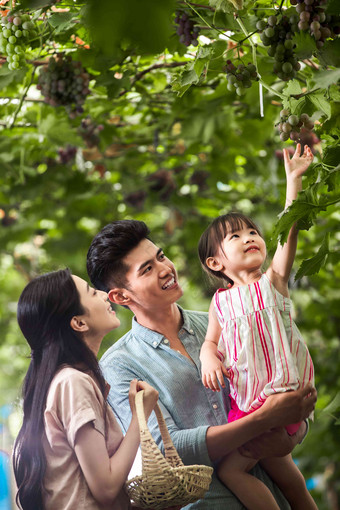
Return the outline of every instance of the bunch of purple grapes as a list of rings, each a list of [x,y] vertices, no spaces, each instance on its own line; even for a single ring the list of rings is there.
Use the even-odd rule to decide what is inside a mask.
[[[41,70],[39,75],[37,87],[45,98],[45,101],[52,106],[64,106],[72,119],[78,114],[83,113],[82,105],[90,91],[89,86],[90,77],[79,61],[73,61],[71,57],[59,53],[56,58],[52,56],[49,60],[48,64],[44,65]]]
[[[67,145],[67,147],[58,149],[59,161],[60,163],[65,165],[66,164],[73,160],[76,154],[77,150],[77,148],[73,146]]]
[[[38,35],[37,25],[31,19],[30,15],[18,12],[11,12],[1,19],[0,24],[0,52],[6,55],[9,69],[12,70],[16,70],[22,68],[26,63],[25,53],[28,47],[30,47],[32,40],[36,39]]]
[[[176,31],[179,37],[180,42],[188,46],[192,45],[197,47],[198,43],[197,39],[199,34],[199,27],[195,26],[195,24],[193,20],[189,18],[188,14],[186,12],[176,11],[175,23],[179,25],[178,26]]]
[[[78,133],[83,139],[85,143],[88,148],[92,148],[98,146],[100,141],[99,133],[105,128],[102,124],[97,124],[89,117],[84,118],[86,119],[82,119],[81,123],[78,129]]]
[[[282,109],[280,112],[280,121],[277,125],[280,135],[281,141],[291,140],[296,142],[300,140],[300,135],[301,129],[304,134],[308,133],[314,129],[314,123],[306,113],[303,113],[299,116],[290,113],[290,111],[286,109]]]
[[[324,45],[325,40],[329,38],[333,38],[340,33],[340,20],[339,16],[333,16],[329,15],[325,12],[327,0],[290,0],[291,6],[296,6],[296,10],[299,16],[298,24],[298,28],[303,31],[309,30],[312,36],[315,38],[317,47],[320,48]]]
[[[252,81],[258,81],[259,77],[254,64],[250,63],[246,65],[240,64],[236,67],[231,60],[227,60],[226,66],[228,85],[227,83],[227,87],[229,91],[236,91],[236,95],[242,96],[247,91],[244,89],[250,88],[252,84]]]
[[[296,76],[296,72],[300,69],[300,65],[295,55],[294,50],[295,46],[292,39],[297,27],[287,16],[282,16],[278,14],[269,16],[267,22],[263,19],[257,22],[256,27],[261,33],[261,40],[264,45],[269,47],[267,51],[268,55],[274,58],[275,61],[273,69],[275,74],[281,79],[285,81],[292,79]]]

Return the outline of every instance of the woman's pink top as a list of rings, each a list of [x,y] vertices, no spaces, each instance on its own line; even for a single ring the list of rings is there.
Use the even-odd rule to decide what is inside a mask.
[[[100,505],[93,497],[82,472],[74,450],[77,433],[82,426],[89,423],[105,437],[108,453],[111,457],[119,446],[124,437],[110,407],[106,405],[102,393],[92,377],[73,368],[65,366],[55,375],[49,389],[44,417],[45,423],[45,434],[43,442],[47,463],[46,474],[44,480],[44,509],[49,510],[72,510],[76,509],[87,510],[128,510],[130,506],[129,499],[123,489],[121,491],[113,504],[109,506]],[[106,431],[104,420],[104,406],[106,406]]]
[[[222,329],[218,349],[221,359],[226,367],[230,369],[231,375],[230,380],[231,396],[235,401],[239,409],[244,412],[250,412],[260,407],[268,396],[274,393],[297,389],[304,386],[309,382],[314,383],[314,372],[312,360],[307,347],[291,315],[291,300],[278,292],[264,273],[259,281],[250,284],[229,289],[219,289],[214,296],[215,310]]]

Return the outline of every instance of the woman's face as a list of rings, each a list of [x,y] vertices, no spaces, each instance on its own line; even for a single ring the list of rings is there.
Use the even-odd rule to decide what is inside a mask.
[[[78,316],[86,324],[87,328],[84,332],[86,337],[92,337],[101,338],[110,331],[116,328],[120,325],[120,321],[111,307],[107,293],[94,289],[88,285],[86,281],[75,275],[71,275],[74,281],[80,296],[80,300],[85,312],[82,316]]]

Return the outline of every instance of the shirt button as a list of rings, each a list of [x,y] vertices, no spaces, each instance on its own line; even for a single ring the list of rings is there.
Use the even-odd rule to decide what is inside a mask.
[[[169,340],[168,339],[164,339],[164,343],[167,344],[169,343]]]
[[[158,346],[157,345],[157,341],[154,341],[153,344],[154,347]]]
[[[215,409],[219,408],[218,407],[218,406],[215,402],[215,405],[214,403],[212,407]]]
[[[194,331],[191,329],[189,330],[190,334],[194,334]]]

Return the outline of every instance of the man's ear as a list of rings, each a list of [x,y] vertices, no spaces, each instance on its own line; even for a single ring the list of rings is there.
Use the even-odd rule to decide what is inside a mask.
[[[209,269],[216,272],[221,271],[223,268],[223,264],[213,257],[209,257],[206,259],[206,263]]]
[[[127,306],[131,303],[131,299],[126,289],[120,288],[113,288],[115,289],[111,289],[108,293],[109,300],[112,302],[122,306]]]
[[[71,318],[70,324],[71,328],[75,331],[85,333],[83,332],[87,332],[89,329],[89,328],[85,320],[79,316],[75,316]]]

